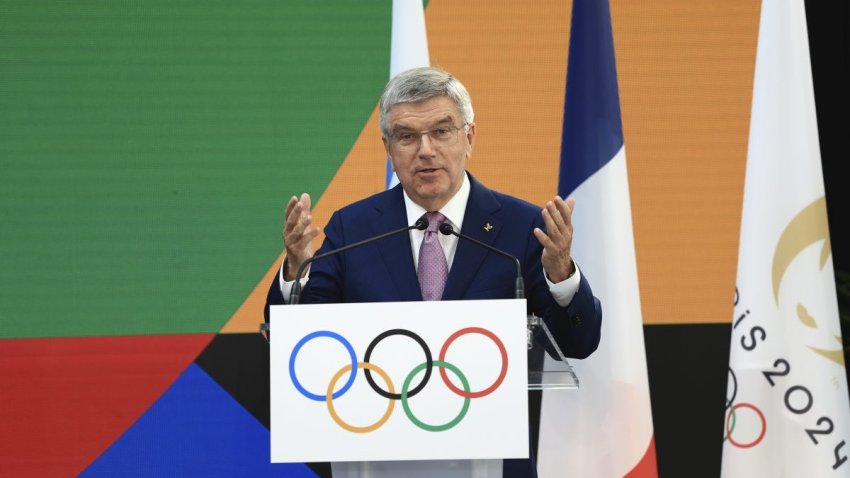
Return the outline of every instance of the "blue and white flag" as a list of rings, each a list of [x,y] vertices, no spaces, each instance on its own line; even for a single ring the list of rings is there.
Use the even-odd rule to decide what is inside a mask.
[[[571,195],[577,200],[573,215],[574,233],[572,253],[582,274],[588,278],[603,308],[602,335],[599,349],[587,359],[570,361],[581,383],[578,391],[546,391],[543,398],[538,458],[539,476],[653,477],[657,474],[637,272],[628,181],[609,6],[607,0],[574,0],[573,7],[558,194],[564,197]]]

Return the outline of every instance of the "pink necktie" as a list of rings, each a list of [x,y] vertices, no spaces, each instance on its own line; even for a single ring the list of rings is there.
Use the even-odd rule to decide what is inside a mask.
[[[441,300],[448,274],[448,267],[445,255],[438,239],[439,227],[445,220],[445,216],[438,212],[436,213],[427,213],[429,224],[424,234],[424,238],[419,251],[418,274],[423,300]]]

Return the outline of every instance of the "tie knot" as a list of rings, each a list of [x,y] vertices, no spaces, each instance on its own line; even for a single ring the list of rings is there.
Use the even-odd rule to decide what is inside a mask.
[[[438,212],[429,212],[426,214],[428,221],[428,226],[426,230],[428,232],[438,232],[440,226],[446,219],[444,215]]]

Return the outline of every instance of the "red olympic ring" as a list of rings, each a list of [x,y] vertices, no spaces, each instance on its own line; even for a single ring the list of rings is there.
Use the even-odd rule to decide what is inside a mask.
[[[726,418],[726,422],[725,426],[728,440],[733,445],[740,448],[750,448],[760,444],[766,433],[766,420],[764,414],[757,407],[750,403],[739,403],[729,408],[729,411]],[[762,424],[762,429],[760,435],[753,441],[747,444],[737,442],[732,438],[731,431],[729,427],[730,419],[729,421],[729,416],[734,413],[736,409],[741,407],[748,408],[756,412],[760,419]]]
[[[459,388],[452,383],[447,376],[445,368],[440,368],[440,374],[442,379],[448,388],[458,395],[468,398],[479,398],[488,395],[498,388],[506,376],[508,365],[508,359],[507,352],[502,342],[495,334],[488,330],[477,327],[468,327],[457,331],[448,338],[440,351],[439,360],[444,362],[448,348],[453,341],[463,335],[470,333],[478,333],[488,337],[498,346],[502,360],[502,364],[500,374],[494,383],[485,389],[477,392],[467,392]]]

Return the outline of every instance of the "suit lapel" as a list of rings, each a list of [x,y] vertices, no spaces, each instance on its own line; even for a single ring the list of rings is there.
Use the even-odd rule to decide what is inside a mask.
[[[389,278],[398,292],[401,301],[415,301],[422,300],[421,292],[415,270],[411,249],[410,237],[409,233],[401,233],[386,238],[377,245],[381,257],[389,273]],[[401,187],[399,185],[384,196],[385,200],[376,205],[377,219],[372,225],[374,236],[400,227],[404,227],[407,223],[407,215]]]
[[[461,232],[465,235],[472,237],[489,245],[493,245],[503,226],[501,219],[501,205],[491,191],[479,183],[470,175],[471,188]],[[485,248],[459,237],[459,241],[443,295],[443,300],[457,300],[462,299],[477,273],[488,252]]]

